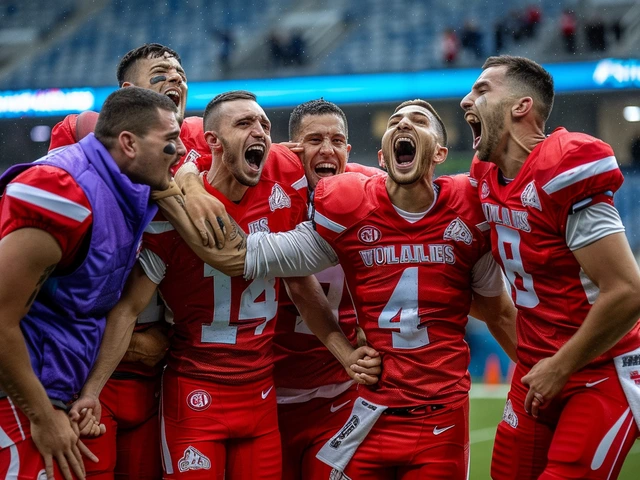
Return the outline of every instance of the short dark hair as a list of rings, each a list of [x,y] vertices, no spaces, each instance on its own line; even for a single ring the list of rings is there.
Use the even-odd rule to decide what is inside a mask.
[[[548,118],[553,107],[554,97],[554,83],[553,78],[549,72],[540,65],[534,61],[524,57],[503,55],[489,57],[485,62],[482,68],[484,70],[491,67],[495,67],[506,66],[506,79],[515,81],[521,89],[521,93],[530,96],[534,99],[534,106],[545,123]]]
[[[145,58],[158,58],[163,57],[166,53],[175,58],[181,65],[181,59],[177,52],[170,48],[158,43],[146,43],[126,53],[119,63],[117,69],[117,76],[118,84],[121,88],[125,81],[130,81],[133,68],[138,60]]]
[[[127,131],[141,137],[145,136],[153,126],[159,122],[159,110],[163,110],[178,113],[176,105],[167,96],[159,94],[151,90],[138,87],[131,87],[116,90],[108,96],[102,107],[96,124],[95,131],[96,138],[108,148],[112,147],[121,132]]]
[[[395,114],[401,109],[407,106],[414,105],[424,108],[432,114],[436,121],[436,128],[440,137],[439,139],[442,146],[447,147],[448,140],[447,135],[446,128],[441,118],[433,106],[428,102],[424,100],[420,99],[416,99],[412,100],[406,101],[397,106],[394,112]]]
[[[311,115],[315,116],[324,115],[335,115],[342,119],[345,131],[345,137],[348,137],[348,123],[345,113],[335,104],[322,98],[314,100],[308,101],[296,106],[290,115],[289,122],[289,139],[292,141],[297,138],[300,132],[301,123],[304,117]]]
[[[234,90],[219,94],[210,101],[206,107],[203,117],[204,130],[206,131],[215,130],[217,121],[219,108],[223,103],[238,100],[248,100],[257,101],[256,95],[248,91],[242,90]]]

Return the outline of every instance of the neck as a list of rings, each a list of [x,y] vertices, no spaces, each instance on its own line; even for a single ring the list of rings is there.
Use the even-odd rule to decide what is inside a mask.
[[[214,155],[212,161],[212,165],[207,176],[207,180],[211,186],[220,192],[232,202],[237,202],[241,201],[245,193],[249,187],[239,183],[231,172],[225,166],[222,158]]]
[[[506,178],[515,178],[533,149],[546,138],[542,129],[538,126],[524,130],[519,130],[514,127],[508,132],[504,142],[499,147],[500,157],[495,162]]]
[[[411,184],[402,185],[394,182],[388,176],[386,182],[386,189],[392,204],[398,208],[407,212],[414,213],[424,212],[432,205],[435,196],[433,188],[431,175],[429,175]]]

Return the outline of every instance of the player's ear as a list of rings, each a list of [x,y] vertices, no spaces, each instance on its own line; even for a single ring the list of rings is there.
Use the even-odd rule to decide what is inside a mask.
[[[521,118],[528,114],[533,108],[533,101],[532,97],[522,97],[515,102],[512,106],[511,111],[513,117],[517,118]]]
[[[382,149],[381,149],[379,150],[378,151],[378,163],[380,168],[386,171],[386,165]]]
[[[221,153],[223,149],[222,143],[216,133],[212,131],[205,131],[204,136],[205,140],[211,150],[212,153]]]
[[[133,133],[126,131],[122,131],[118,137],[118,144],[120,148],[126,157],[131,159],[135,158],[138,146],[137,143],[137,137]]]
[[[433,159],[433,163],[437,165],[442,163],[446,160],[448,152],[448,148],[447,147],[443,147],[439,144],[437,143],[436,145],[434,154]]]
[[[135,86],[132,82],[126,81],[124,83],[123,81],[121,88],[132,87],[130,86]]]

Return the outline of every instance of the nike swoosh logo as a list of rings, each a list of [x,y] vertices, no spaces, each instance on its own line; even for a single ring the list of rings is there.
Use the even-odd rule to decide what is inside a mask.
[[[272,389],[273,389],[273,384],[268,390],[264,391],[261,392],[262,399],[266,399],[266,398],[269,394]]]
[[[439,429],[436,425],[436,427],[434,427],[433,434],[437,436],[446,431],[454,427],[455,425],[455,424],[453,425]]]
[[[607,378],[604,378],[594,382],[589,382],[584,385],[588,388],[589,388],[597,385],[609,379],[609,377],[605,377]]]
[[[331,413],[334,413],[339,410],[350,402],[352,400],[347,400],[347,401],[339,405],[335,406],[332,404],[330,408]]]

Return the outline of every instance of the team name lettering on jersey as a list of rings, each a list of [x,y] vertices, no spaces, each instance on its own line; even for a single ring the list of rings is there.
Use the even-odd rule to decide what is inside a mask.
[[[259,232],[264,232],[269,233],[270,231],[268,224],[268,218],[264,217],[249,223],[248,224],[249,233],[251,234]]]
[[[414,245],[396,245],[382,246],[359,251],[365,266],[370,267],[391,264],[440,263],[455,264],[456,259],[452,245],[439,244],[433,245],[416,244]]]
[[[528,219],[528,211],[513,210],[490,203],[482,203],[482,207],[486,218],[488,222],[512,227],[530,233],[531,229]]]
[[[623,367],[636,366],[640,366],[640,355],[626,355],[628,356],[623,356],[622,360],[623,362]]]

